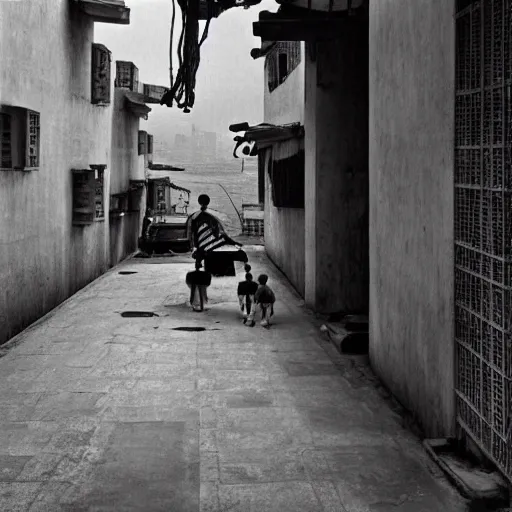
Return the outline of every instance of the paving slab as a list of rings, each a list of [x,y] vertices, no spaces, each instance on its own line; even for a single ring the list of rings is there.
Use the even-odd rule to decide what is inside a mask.
[[[154,260],[131,259],[106,273],[4,347],[0,361],[0,511],[61,512],[160,512],[401,512],[424,511],[463,512],[467,504],[442,477],[429,471],[420,441],[402,427],[400,419],[375,389],[375,384],[352,359],[333,353],[319,334],[317,322],[303,307],[303,302],[261,250],[247,248],[254,274],[267,273],[277,297],[275,321],[270,330],[243,325],[236,298],[237,277],[214,279],[209,290],[210,301],[204,313],[194,313],[187,304],[186,274],[194,265],[185,257]],[[122,311],[149,310],[159,316],[139,318],[121,316]],[[203,327],[202,333],[176,330],[181,327]],[[119,275],[120,270],[137,271],[130,275]]]

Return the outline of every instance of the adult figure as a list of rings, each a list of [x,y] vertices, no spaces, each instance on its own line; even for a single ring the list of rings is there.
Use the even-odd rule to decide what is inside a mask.
[[[178,200],[176,207],[176,213],[185,213],[185,200],[184,202],[183,194],[181,193]]]
[[[236,242],[228,236],[221,222],[213,215],[207,211],[210,200],[209,196],[205,194],[201,194],[198,199],[200,206],[200,210],[189,216],[187,223],[187,229],[190,242],[193,248],[192,255],[200,265],[201,261],[205,261],[205,270],[215,275],[233,275],[227,267],[233,267],[233,273],[234,271],[233,261],[240,261],[247,262],[247,257],[244,251],[241,250],[242,245]],[[218,250],[224,246],[232,246],[232,250]]]
[[[152,212],[150,208],[147,208],[146,211],[142,224],[142,233],[141,237],[144,238],[147,236],[148,229],[152,222]]]

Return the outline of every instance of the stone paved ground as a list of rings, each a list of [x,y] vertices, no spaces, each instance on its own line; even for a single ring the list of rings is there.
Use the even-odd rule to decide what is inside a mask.
[[[266,259],[261,249],[250,253],[254,274],[267,271],[278,298],[274,327],[268,330],[243,326],[236,310],[236,278],[214,279],[210,292],[210,311],[194,314],[185,304],[187,296],[183,275],[193,267],[186,257],[145,260],[132,259],[115,268],[14,340],[0,362],[0,511],[288,512],[458,512],[466,509],[463,501],[429,464],[417,439],[400,426],[400,419],[372,386],[344,357],[335,357],[320,336],[313,317],[305,311],[299,298]],[[145,318],[122,318],[121,311],[151,310],[160,316]],[[205,332],[185,332],[172,329],[185,326],[205,326]],[[118,271],[133,271],[137,273],[121,276]]]

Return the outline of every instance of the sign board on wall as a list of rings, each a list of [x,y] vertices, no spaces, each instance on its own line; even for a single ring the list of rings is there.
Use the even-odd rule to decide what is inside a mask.
[[[96,183],[94,170],[88,169],[72,169],[73,193],[73,214],[72,221],[74,225],[85,225],[93,223],[96,215],[95,195]]]
[[[104,45],[93,43],[92,48],[92,65],[91,88],[91,103],[101,105],[106,105],[110,103],[111,99],[111,89],[110,85],[111,81],[111,53]]]

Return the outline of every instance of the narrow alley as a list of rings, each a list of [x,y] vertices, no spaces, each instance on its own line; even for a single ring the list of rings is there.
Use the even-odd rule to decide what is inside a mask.
[[[429,463],[417,437],[401,426],[400,418],[350,360],[334,353],[331,345],[322,339],[314,318],[303,307],[299,296],[267,259],[261,246],[247,250],[255,273],[266,271],[277,296],[275,323],[270,330],[242,325],[237,309],[235,277],[216,278],[212,281],[208,311],[194,314],[185,304],[189,293],[183,279],[190,266],[190,256],[127,260],[100,277],[2,348],[0,363],[0,511],[12,511],[281,512],[364,512],[451,512],[466,510],[464,502]],[[156,316],[122,317],[125,311],[153,312]],[[186,331],[179,327],[205,328]]]

